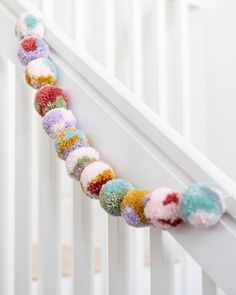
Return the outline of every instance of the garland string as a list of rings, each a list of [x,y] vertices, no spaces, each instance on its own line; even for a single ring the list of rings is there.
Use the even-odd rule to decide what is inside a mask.
[[[41,19],[32,13],[24,12],[16,22],[15,33],[20,42],[17,53],[21,63],[25,66],[25,80],[32,87],[37,90],[34,101],[35,109],[43,119],[43,127],[48,136],[55,140],[55,148],[59,158],[65,161],[66,167],[69,175],[79,181],[85,194],[92,199],[98,199],[102,208],[109,214],[115,216],[122,216],[128,224],[135,227],[154,226],[163,230],[167,230],[180,227],[184,222],[197,227],[209,227],[215,225],[226,211],[224,193],[217,189],[205,183],[197,183],[192,185],[182,194],[168,188],[158,188],[152,191],[135,188],[129,183],[117,177],[112,167],[102,160],[97,150],[90,146],[84,132],[78,129],[76,119],[71,110],[67,109],[69,100],[64,90],[56,86],[57,78],[57,68],[49,56],[49,46],[44,39],[45,27]]]

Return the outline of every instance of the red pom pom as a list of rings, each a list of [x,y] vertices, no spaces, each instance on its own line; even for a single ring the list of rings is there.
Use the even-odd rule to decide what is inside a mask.
[[[36,93],[35,100],[35,107],[38,113],[42,116],[43,116],[49,111],[52,109],[56,108],[67,107],[67,104],[68,98],[64,92],[64,90],[58,87],[50,85],[46,85],[46,86],[41,87],[39,91]]]
[[[28,36],[26,39],[25,37],[21,43],[22,48],[27,52],[36,50],[37,49],[37,45],[36,42],[37,38],[33,36]]]

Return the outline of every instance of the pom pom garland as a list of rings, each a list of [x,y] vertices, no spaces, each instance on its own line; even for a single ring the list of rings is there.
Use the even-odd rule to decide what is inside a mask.
[[[65,129],[68,128],[75,128],[76,126],[76,119],[71,111],[64,108],[55,108],[46,113],[46,114],[43,119],[43,127],[45,131],[51,138],[55,138],[61,132]]]
[[[166,188],[160,188],[150,192],[140,189],[136,189],[122,179],[116,178],[116,174],[109,165],[101,161],[99,154],[95,149],[89,146],[85,134],[80,130],[76,129],[76,119],[71,111],[67,109],[68,98],[62,89],[55,86],[57,79],[57,71],[56,67],[49,57],[49,47],[43,39],[45,31],[44,25],[40,19],[30,13],[23,13],[16,23],[15,30],[16,35],[20,40],[20,45],[17,53],[21,63],[26,66],[25,73],[26,82],[35,89],[39,89],[36,94],[34,104],[37,111],[43,118],[43,128],[50,137],[55,139],[55,148],[58,156],[66,162],[66,167],[69,175],[80,181],[81,186],[87,196],[91,198],[99,199],[101,207],[109,214],[115,216],[122,216],[129,225],[136,227],[151,225],[164,230],[175,228],[184,222],[197,227],[209,227],[214,225],[219,221],[226,209],[224,197],[222,192],[205,184],[198,183],[191,186],[182,196],[173,190]]]
[[[43,39],[45,31],[45,27],[41,19],[38,17],[28,12],[25,13],[21,14],[19,19],[17,20],[15,28],[15,33],[18,39],[21,39],[28,35],[35,35]]]
[[[90,147],[83,147],[76,149],[69,154],[66,160],[66,165],[68,174],[80,181],[80,177],[83,170],[86,166],[94,162],[95,161],[99,160],[99,154],[94,148]]]
[[[81,175],[80,181],[83,191],[84,189],[85,194],[92,198],[98,199],[100,191],[103,185],[110,180],[116,178],[116,176],[112,168],[107,164],[103,162],[99,161],[96,161],[92,163],[85,167]]]
[[[65,161],[70,152],[80,147],[87,146],[87,140],[85,134],[80,130],[73,128],[67,128],[60,132],[56,138],[55,142],[55,146],[58,156]]]
[[[115,216],[121,216],[120,207],[121,202],[126,194],[133,188],[130,184],[121,179],[114,179],[107,182],[107,183],[103,185],[99,195],[99,199],[101,207],[108,213]]]
[[[35,107],[35,108],[40,115],[43,116],[49,111],[55,108],[66,108],[67,106],[68,97],[67,96],[61,88],[54,86],[50,85],[46,85],[42,87],[41,87],[36,94],[34,103]]]
[[[49,48],[47,44],[44,40],[39,37],[35,36],[26,36],[25,38],[21,40],[20,44],[20,48],[18,50],[18,56],[20,60],[23,65],[26,65],[31,61],[41,57],[48,57],[49,53]]]
[[[180,213],[185,222],[187,222],[192,225],[198,227],[209,227],[215,225],[219,221],[223,214],[225,210],[225,206],[223,194],[219,191],[213,188],[206,184],[199,183],[197,184],[191,185],[183,195],[181,199],[180,206]]]
[[[172,190],[168,188],[161,188],[155,190],[148,195],[148,200],[145,206],[144,211],[146,217],[150,222],[153,225],[161,229],[166,230],[177,227],[179,225],[183,222],[179,213],[180,195]]]
[[[132,226],[137,227],[141,227],[149,225],[149,223],[144,214],[144,208],[146,204],[146,203],[149,199],[146,194],[150,193],[146,190],[137,189],[133,189],[128,192],[124,197],[122,201],[120,206],[121,212],[121,214],[127,223]]]
[[[56,67],[52,61],[48,58],[47,57],[43,58],[40,58],[33,60],[27,64],[25,72],[25,78],[27,83],[32,87],[36,89],[37,89],[47,84],[54,85],[56,84],[57,76],[57,71]]]

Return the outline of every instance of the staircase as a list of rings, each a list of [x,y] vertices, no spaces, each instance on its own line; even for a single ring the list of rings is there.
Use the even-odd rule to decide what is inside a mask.
[[[217,285],[228,295],[236,295],[235,273],[236,261],[235,251],[236,247],[236,199],[236,184],[180,135],[140,101],[122,84],[107,73],[97,62],[57,28],[49,23],[46,38],[52,50],[51,56],[60,71],[58,84],[68,92],[70,97],[70,107],[78,119],[80,126],[86,133],[96,148],[121,177],[140,187],[151,189],[161,185],[182,191],[191,183],[204,181],[221,188],[229,194],[227,201],[229,208],[228,212],[217,226],[208,230],[194,229],[186,226],[181,230],[163,234],[156,229],[150,228],[150,286],[152,295],[174,295],[173,269],[167,243],[167,235],[171,235],[198,264],[202,270],[202,295],[217,295]],[[0,175],[0,294],[30,295],[32,275],[32,246],[32,195],[37,186],[39,199],[39,248],[40,284],[39,295],[60,295],[60,198],[58,198],[60,177],[58,172],[61,164],[54,154],[53,145],[39,129],[39,119],[31,114],[32,102],[28,97],[33,97],[32,91],[28,90],[23,81],[23,70],[18,61],[16,50],[18,43],[14,35],[15,21],[23,11],[34,11],[35,8],[13,0],[1,0],[0,5],[0,23],[1,33],[0,52],[2,56],[1,80],[2,100],[0,112],[1,122],[0,133],[2,139],[0,157],[1,166]],[[139,243],[141,235],[139,231],[128,228],[121,220],[108,217],[104,222],[105,226],[102,233],[104,237],[103,253],[104,265],[104,294],[121,295],[138,294],[142,278],[142,263],[138,254],[143,246]],[[95,294],[93,288],[93,235],[91,202],[83,196],[78,183],[73,183],[73,245],[74,249],[73,266],[73,294]],[[7,182],[7,174],[14,171],[15,192]],[[14,236],[10,236],[8,231],[9,219],[14,213]],[[39,170],[34,172],[32,161],[37,153]],[[14,199],[14,209],[9,206],[9,194]],[[14,243],[14,249],[8,249],[9,239]],[[14,273],[14,285],[9,282],[12,272]],[[35,125],[38,131],[36,139],[33,132]],[[13,251],[14,257],[9,260],[9,251]],[[12,129],[8,130],[10,120],[14,124]],[[10,283],[13,293],[9,293]],[[33,137],[38,145],[32,142]],[[12,145],[9,151],[9,141]]]

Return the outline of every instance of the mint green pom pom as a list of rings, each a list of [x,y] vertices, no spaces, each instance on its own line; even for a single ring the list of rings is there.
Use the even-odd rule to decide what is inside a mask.
[[[180,214],[184,221],[189,223],[195,226],[199,226],[208,227],[216,224],[224,213],[224,208],[225,206],[224,202],[223,193],[213,188],[206,184],[202,183],[198,183],[189,187],[186,192],[182,196],[180,206]]]
[[[111,215],[115,216],[119,216],[121,215],[120,208],[120,204],[126,194],[133,188],[130,184],[126,182],[121,179],[114,179],[109,181],[104,185],[102,187],[99,197],[101,207],[108,213]]]

